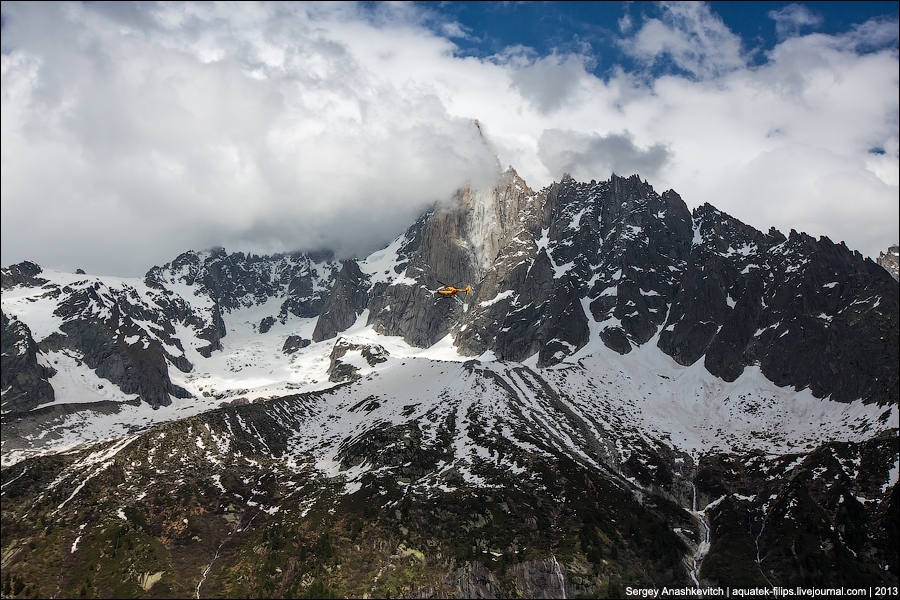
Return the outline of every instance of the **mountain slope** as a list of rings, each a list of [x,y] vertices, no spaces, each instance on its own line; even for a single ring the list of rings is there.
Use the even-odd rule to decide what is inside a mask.
[[[87,366],[86,378],[99,380],[92,388],[66,392],[58,401],[71,402],[132,399],[139,397],[153,408],[170,405],[173,397],[183,399],[199,393],[172,382],[171,377],[204,372],[196,367],[222,348],[230,315],[244,314],[255,318],[255,323],[235,322],[236,331],[249,329],[256,334],[266,334],[276,323],[315,318],[324,303],[337,266],[329,254],[316,257],[304,254],[255,257],[216,250],[202,253],[187,252],[169,264],[151,269],[142,280],[42,272],[40,267],[29,262],[2,269],[4,332],[10,326],[10,339],[22,339],[22,356],[32,370],[42,367],[47,373],[61,362],[72,370]],[[41,381],[55,381],[33,376],[4,388],[2,410],[25,411],[57,398]],[[6,364],[15,354],[4,351],[4,373],[25,369]]]
[[[57,273],[26,262],[3,269],[3,559],[10,595],[491,596],[621,595],[625,585],[896,585],[899,570],[895,540],[898,472],[898,286],[886,271],[843,245],[797,233],[759,232],[706,204],[691,212],[675,191],[659,194],[637,176],[581,184],[568,177],[536,193],[510,168],[490,190],[465,190],[429,211],[387,247],[361,260],[335,261],[328,253],[266,256],[189,251],[138,280]],[[470,296],[435,297],[440,282],[474,286]]]
[[[75,593],[136,595],[144,584],[149,595],[254,595],[488,595],[555,596],[614,592],[625,585],[689,585],[692,573],[701,582],[733,585],[766,577],[772,584],[824,585],[829,569],[850,565],[868,582],[896,583],[896,549],[888,541],[897,487],[897,434],[871,438],[879,407],[797,398],[773,386],[772,397],[753,397],[748,382],[725,383],[677,364],[654,347],[628,354],[604,370],[602,361],[539,371],[517,363],[451,362],[391,355],[360,373],[360,378],[331,390],[214,410],[80,450],[23,461],[3,471],[3,528],[18,578],[40,594]],[[685,397],[677,388],[702,390],[718,381],[723,388],[704,402]],[[634,382],[628,364],[641,359],[660,370]],[[692,569],[690,559],[704,546],[704,522],[713,532],[708,557]],[[48,562],[65,566],[63,579],[45,576]],[[370,330],[352,338],[362,356]],[[897,409],[888,409],[887,431],[896,430]],[[815,411],[817,423],[834,423],[832,431],[808,426]],[[795,560],[816,565],[815,570],[797,570]],[[841,505],[853,501],[853,512],[841,514]],[[825,437],[846,441],[818,446]],[[782,429],[763,431],[780,418]],[[746,428],[722,429],[735,420]],[[738,552],[757,543],[760,552]],[[801,540],[796,560],[789,549]]]
[[[568,178],[536,194],[510,169],[493,191],[462,191],[455,206],[437,208],[412,227],[397,245],[394,269],[403,274],[375,285],[364,275],[366,260],[357,275],[336,287],[329,301],[344,317],[344,329],[364,310],[369,309],[368,321],[380,334],[401,336],[413,346],[428,347],[450,333],[462,356],[477,356],[489,351],[499,359],[521,361],[538,354],[538,366],[554,365],[574,354],[590,340],[593,326],[606,346],[623,354],[659,335],[658,346],[684,366],[702,360],[710,373],[731,382],[749,366],[759,364],[767,378],[782,386],[811,389],[816,396],[845,401],[861,398],[878,404],[895,403],[900,392],[898,380],[898,287],[882,268],[843,245],[793,232],[787,237],[773,229],[765,235],[706,204],[691,213],[674,191],[659,195],[637,177],[584,184]],[[463,305],[436,299],[431,292],[440,282],[476,282],[474,296]],[[318,328],[316,341],[336,336],[342,327]]]
[[[318,342],[334,339],[366,311],[366,322],[382,335],[402,337],[411,346],[427,348],[450,334],[460,356],[488,356],[519,362],[535,355],[540,368],[566,361],[597,336],[614,351],[625,354],[657,337],[655,343],[682,365],[701,361],[709,372],[729,382],[756,364],[770,381],[841,401],[897,402],[898,386],[897,284],[881,268],[842,245],[792,232],[787,238],[773,229],[765,235],[705,204],[692,214],[674,191],[659,195],[637,177],[581,184],[568,177],[536,194],[510,169],[493,190],[462,190],[453,201],[435,207],[387,248],[361,261],[336,262],[327,255],[248,256],[217,251],[189,253],[137,280],[44,273],[37,265],[26,263],[3,269],[5,338],[22,346],[20,365],[3,370],[22,374],[5,382],[3,410],[29,410],[52,399],[50,370],[61,360],[80,362],[122,392],[120,399],[140,398],[152,407],[167,406],[173,397],[201,396],[209,388],[193,383],[206,372],[243,369],[242,356],[275,328],[283,345],[289,335]],[[460,302],[433,296],[439,281],[474,283],[473,295]],[[286,391],[284,384],[303,384],[284,375],[254,389],[233,385],[258,397]],[[229,333],[226,322],[232,322],[234,353],[224,366],[218,351]],[[213,396],[227,393],[214,384]]]

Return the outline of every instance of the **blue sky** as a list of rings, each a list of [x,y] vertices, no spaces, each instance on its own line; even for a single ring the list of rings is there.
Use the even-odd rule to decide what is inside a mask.
[[[437,14],[431,27],[438,33],[442,33],[440,25],[449,22],[457,22],[467,37],[454,38],[461,55],[485,57],[498,53],[508,46],[521,45],[531,48],[540,56],[552,53],[584,52],[586,45],[597,63],[590,72],[603,78],[615,65],[635,66],[628,55],[616,46],[623,33],[622,26],[629,22],[634,26],[649,18],[659,18],[666,10],[657,2],[444,2],[423,4]],[[789,7],[804,7],[808,14],[808,21],[792,22],[790,28],[800,33],[840,34],[871,19],[898,20],[898,2],[709,2],[710,10],[722,19],[723,23],[741,39],[757,65],[765,61],[765,52],[772,49],[783,37],[778,35],[777,21],[769,14],[783,12]],[[786,15],[782,15],[782,27],[787,26]]]
[[[388,243],[433,202],[448,199],[461,185],[486,186],[509,164],[537,191],[568,172],[581,181],[638,173],[660,192],[675,188],[691,208],[708,202],[759,229],[794,229],[827,236],[873,257],[898,240],[900,160],[898,149],[898,3],[236,3],[2,3],[2,265],[32,259],[45,267],[134,276],[185,251],[215,246],[262,253],[331,247],[341,256],[364,255]]]

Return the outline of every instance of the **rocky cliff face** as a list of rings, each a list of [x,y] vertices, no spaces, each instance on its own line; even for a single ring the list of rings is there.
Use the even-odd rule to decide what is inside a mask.
[[[30,262],[3,269],[3,439],[2,504],[4,596],[488,597],[623,596],[625,587],[897,585],[898,287],[885,270],[839,244],[798,233],[760,232],[706,204],[691,212],[675,191],[659,194],[637,176],[586,183],[568,178],[535,192],[510,169],[491,190],[465,190],[425,214],[388,247],[363,259],[335,262],[329,255],[254,256],[191,251],[135,280],[46,272]],[[440,282],[474,287],[470,296],[435,297]],[[93,390],[115,388],[118,395],[71,398],[79,379]],[[249,388],[264,379],[288,382],[276,394]]]
[[[368,285],[368,279],[360,270],[355,260],[345,260],[342,267],[335,278],[331,291],[322,305],[322,311],[317,321],[313,336],[313,341],[320,341],[334,337],[339,332],[347,329],[355,322],[357,317],[366,307],[368,303],[367,289]]]
[[[260,336],[292,318],[317,320],[309,335],[315,343],[334,339],[363,316],[377,334],[401,337],[414,347],[427,348],[448,336],[461,354],[516,361],[532,358],[540,368],[577,359],[595,339],[621,355],[653,343],[683,366],[701,362],[709,372],[726,381],[735,381],[749,366],[759,366],[770,381],[841,401],[859,398],[880,403],[895,403],[898,395],[898,286],[883,269],[842,245],[798,233],[760,232],[705,204],[691,213],[675,191],[659,194],[637,176],[584,183],[568,177],[536,193],[510,168],[490,190],[465,189],[426,213],[389,247],[367,258],[336,263],[330,253],[262,257],[218,250],[184,253],[169,264],[151,269],[139,284],[79,276],[51,282],[34,263],[22,263],[2,270],[3,290],[41,289],[41,302],[50,303],[59,326],[33,340],[45,352],[69,352],[128,395],[136,394],[153,406],[168,405],[170,397],[189,393],[169,380],[169,365],[184,373],[223,347],[227,315],[261,306],[254,328]],[[24,363],[14,367],[25,387],[32,390],[28,406],[49,401],[48,378]],[[444,298],[432,293],[443,283],[474,286],[472,295]]]
[[[56,372],[52,367],[40,364],[38,360],[39,349],[32,336],[29,328],[15,317],[11,319],[4,313],[0,313],[2,320],[2,336],[0,346],[2,350],[3,366],[0,382],[3,392],[1,405],[4,411],[26,411],[54,400],[54,389],[48,381]]]
[[[42,272],[42,268],[38,265],[30,261],[26,261],[21,263],[4,268],[0,272],[0,289],[5,290],[10,290],[19,285],[34,287],[39,286],[48,282],[48,280],[37,276]]]
[[[445,336],[463,320],[463,307],[452,299],[436,299],[432,291],[443,284],[460,285],[483,280],[490,273],[494,278],[507,276],[503,264],[497,264],[499,255],[518,239],[524,243],[528,230],[539,227],[539,217],[534,211],[539,205],[527,199],[534,194],[514,171],[508,171],[495,189],[476,191],[465,188],[450,203],[436,207],[406,233],[402,259],[396,262],[406,265],[403,276],[395,279],[385,288],[374,295],[369,320],[376,330],[386,335],[399,335],[415,346],[428,347]],[[473,302],[489,292],[485,291],[468,300]]]
[[[510,169],[491,190],[463,190],[449,206],[436,207],[406,233],[393,265],[403,274],[376,286],[360,272],[336,287],[328,301],[343,318],[340,325],[330,316],[317,331],[319,340],[334,337],[368,307],[368,321],[380,334],[401,336],[413,346],[428,347],[450,333],[461,354],[475,356],[490,352],[498,359],[518,361],[537,355],[538,366],[550,366],[578,353],[595,334],[608,347],[622,354],[646,343],[654,343],[683,366],[702,360],[708,371],[732,382],[750,365],[759,365],[770,380],[842,401],[861,398],[880,403],[896,402],[898,387],[897,285],[875,264],[840,244],[798,233],[760,232],[707,204],[691,212],[675,191],[659,194],[637,176],[581,184],[568,177],[536,194]],[[441,283],[474,283],[474,294],[458,302],[432,294]],[[866,360],[875,355],[886,357],[882,362]]]
[[[166,286],[182,284],[191,288],[194,295],[209,300],[210,304],[198,311],[193,302],[177,298],[172,303],[163,298],[156,303],[164,306],[168,318],[187,323],[198,331],[198,337],[208,341],[209,345],[198,350],[206,357],[221,347],[220,341],[227,333],[222,317],[223,313],[265,303],[272,297],[281,300],[277,315],[271,315],[272,323],[276,319],[283,323],[289,315],[308,318],[318,316],[324,305],[335,270],[333,254],[326,252],[311,255],[300,253],[290,255],[256,256],[239,253],[228,254],[222,249],[215,249],[209,252],[187,252],[162,267],[155,267],[148,272],[144,279],[147,286],[166,290]]]
[[[876,437],[862,444],[827,443],[806,455],[787,456],[774,461],[760,455],[743,456],[738,460],[724,455],[710,456],[701,463],[697,478],[697,491],[710,508],[708,512],[716,535],[699,575],[714,585],[769,586],[778,581],[791,588],[807,581],[818,587],[832,585],[849,587],[862,585],[900,567],[896,550],[891,547],[899,520],[889,513],[897,511],[900,494],[896,485],[889,491],[883,484],[883,468],[895,462],[898,451],[896,433]],[[883,500],[871,502],[876,495]]]
[[[257,326],[261,334],[279,320],[282,324],[290,317],[308,318],[316,316],[325,304],[337,266],[330,254],[313,255],[301,254],[260,257],[214,250],[209,252],[187,252],[162,267],[153,267],[141,281],[62,274],[44,274],[39,266],[28,262],[2,269],[2,288],[19,298],[17,306],[26,312],[36,307],[53,315],[38,340],[21,320],[4,314],[3,411],[27,410],[54,400],[52,366],[38,362],[38,356],[63,355],[90,369],[97,377],[115,385],[128,398],[135,395],[154,408],[171,404],[171,398],[186,398],[190,392],[170,381],[170,366],[185,374],[193,371],[195,360],[210,357],[228,333],[222,316],[242,308],[265,306],[273,299],[277,302]]]
[[[890,273],[895,280],[900,279],[900,246],[894,245],[888,249],[887,253],[881,252],[876,260],[877,263]]]
[[[693,246],[689,266],[660,338],[660,347],[684,365],[704,357],[704,365],[713,374],[731,382],[750,364],[759,364],[764,374],[779,385],[790,385],[798,389],[809,387],[816,396],[843,401],[861,397],[881,403],[891,403],[897,395],[897,378],[886,366],[897,359],[893,321],[897,299],[897,287],[869,260],[826,238],[815,239],[793,231],[786,237],[774,230],[764,235],[707,205],[695,210],[693,217],[699,242]],[[867,357],[872,352],[884,352],[887,360],[873,371]]]

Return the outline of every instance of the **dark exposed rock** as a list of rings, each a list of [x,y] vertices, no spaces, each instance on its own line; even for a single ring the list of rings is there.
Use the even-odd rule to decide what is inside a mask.
[[[495,575],[480,562],[469,562],[446,576],[446,583],[453,589],[458,590],[459,597],[466,598],[493,598],[502,597],[500,583]]]
[[[84,320],[63,322],[60,328],[66,335],[60,337],[58,343],[63,346],[79,352],[83,357],[85,364],[96,371],[97,375],[114,383],[126,394],[137,394],[154,408],[171,404],[169,395],[180,398],[191,397],[187,391],[171,382],[162,349],[157,342],[150,340],[146,348],[141,342],[131,345],[119,338],[103,323]]]
[[[421,254],[416,254],[411,258],[406,269],[406,276],[412,276],[415,282],[404,279],[402,283],[394,283],[382,291],[380,295],[373,298],[370,307],[370,321],[376,331],[385,335],[401,336],[406,342],[419,347],[429,347],[449,333],[462,311],[461,307],[454,297],[437,297],[432,291],[442,286],[437,278],[458,282],[466,280],[457,274],[460,264],[456,263],[457,268],[447,273],[437,273]],[[424,236],[433,256],[434,233]],[[447,269],[452,260],[446,259],[440,261]],[[456,258],[461,256],[457,247]]]
[[[677,274],[689,249],[692,232],[689,212],[677,194],[668,191],[662,198],[637,177],[625,178],[614,177],[608,182],[581,184],[568,177],[533,196],[532,202],[541,207],[530,229],[520,230],[500,252],[493,268],[479,285],[478,299],[490,300],[487,308],[475,307],[457,338],[457,344],[466,354],[476,354],[490,349],[503,358],[539,353],[539,364],[551,364],[579,350],[588,340],[587,318],[580,302],[586,298],[593,317],[601,323],[613,317],[620,323],[602,328],[601,340],[620,352],[627,352],[633,343],[642,344],[652,337],[665,318],[667,303],[677,288]],[[534,289],[544,289],[544,294],[519,294],[527,280]],[[540,326],[552,322],[564,327],[559,330]],[[538,242],[550,252],[538,252]]]
[[[718,324],[722,322],[727,311],[728,305],[721,281],[716,281],[712,266],[707,272],[707,266],[691,263],[687,270],[682,286],[674,300],[669,318],[672,330],[664,329],[660,335],[659,347],[681,364],[691,365],[703,356],[719,329]]]
[[[387,357],[390,354],[381,345],[374,344],[372,345],[366,345],[361,348],[361,355],[371,367],[387,361]]]
[[[66,349],[75,351],[98,376],[109,380],[127,394],[138,394],[146,402],[155,408],[171,404],[170,395],[181,398],[189,397],[189,392],[171,382],[168,372],[167,360],[183,371],[190,371],[193,365],[182,355],[174,356],[165,349],[156,336],[151,336],[135,323],[135,319],[147,320],[153,317],[141,305],[127,302],[127,293],[118,296],[98,284],[71,291],[53,313],[64,320],[59,328],[62,333],[55,333],[40,342],[40,347],[47,351]],[[160,337],[167,339],[166,329],[155,330]]]
[[[589,293],[591,314],[600,322],[610,319],[614,322],[601,330],[601,338],[607,346],[621,353],[629,350],[632,344],[639,345],[647,342],[655,334],[665,318],[667,306],[678,289],[678,279],[690,250],[691,228],[690,214],[681,198],[672,191],[658,196],[649,185],[635,176],[624,178],[613,176],[607,185],[598,184],[595,191],[580,191],[581,197],[593,193],[599,200],[599,237],[603,243],[591,272],[597,280]]]
[[[350,380],[354,380],[360,377],[358,373],[359,367],[340,360],[350,352],[359,352],[361,357],[371,366],[385,362],[389,353],[381,346],[377,344],[355,344],[343,338],[339,338],[335,343],[330,356],[330,365],[328,370],[329,380],[335,383]]]
[[[401,475],[413,478],[420,476],[427,470],[433,469],[442,456],[441,451],[422,447],[422,433],[415,422],[398,426],[391,426],[387,424],[379,424],[366,432],[366,434],[340,447],[337,454],[342,469],[364,464],[374,467],[398,467]],[[360,403],[358,410],[372,411],[380,405],[377,397],[369,397]]]
[[[571,326],[583,318],[577,300],[584,299],[595,321],[609,323],[600,329],[600,340],[621,354],[659,334],[659,347],[684,366],[704,358],[708,371],[731,382],[749,365],[760,364],[765,375],[780,385],[811,388],[815,395],[845,401],[859,397],[886,403],[897,397],[897,288],[857,254],[824,238],[818,241],[793,231],[789,239],[773,228],[766,235],[705,204],[691,215],[681,198],[671,190],[660,196],[637,177],[612,177],[609,182],[583,184],[566,177],[534,197],[550,212],[545,231],[549,262],[531,246],[537,235],[505,250],[520,259],[504,263],[504,249],[478,288],[478,300],[492,300],[487,308],[478,307],[463,317],[456,345],[468,355],[492,350],[500,357],[518,361],[539,351],[539,362],[573,353],[586,341],[586,323]],[[539,324],[553,319],[570,324],[567,338],[543,329]],[[545,295],[533,292],[564,278],[568,283]],[[562,303],[568,289],[573,300]],[[865,356],[880,356],[880,360],[866,361]],[[570,317],[560,318],[565,305]]]
[[[703,459],[696,482],[700,496],[725,500],[708,511],[713,531],[712,544],[700,575],[713,585],[726,581],[735,585],[764,585],[774,582],[787,586],[856,585],[895,581],[899,555],[893,534],[898,519],[887,511],[896,510],[898,486],[887,487],[884,483],[895,463],[898,452],[896,433],[860,443],[833,442],[822,446],[805,456],[786,456],[775,459],[761,455],[739,457],[715,455]]]
[[[328,371],[329,381],[333,383],[338,383],[348,381],[352,381],[360,378],[358,372],[359,368],[351,364],[343,362],[339,360],[334,360]]]
[[[271,328],[274,325],[275,321],[274,317],[268,316],[263,318],[259,324],[258,329],[259,333],[263,334],[268,332]]]
[[[48,280],[37,277],[43,270],[40,266],[32,262],[26,261],[21,263],[16,264],[0,269],[0,289],[7,290],[19,285],[34,287],[45,284]]]
[[[587,342],[588,334],[587,320],[581,308],[577,293],[568,280],[553,280],[553,267],[546,252],[541,251],[528,272],[520,292],[513,301],[511,313],[503,322],[490,347],[504,360],[520,361],[540,351],[539,361],[541,365],[559,362],[560,355],[564,357]]]
[[[295,253],[289,256],[294,260],[305,266],[292,270],[289,275],[283,272],[278,280],[282,283],[289,278],[287,297],[280,307],[279,319],[283,324],[289,314],[302,318],[311,318],[316,317],[321,313],[331,282],[337,271],[337,264],[331,250],[305,253]],[[315,285],[316,281],[327,282],[327,285]]]
[[[289,335],[285,342],[281,351],[287,354],[290,354],[308,346],[312,343],[310,340],[294,335]]]
[[[358,315],[366,308],[368,301],[367,291],[368,283],[366,277],[360,270],[356,260],[345,260],[342,268],[335,279],[331,292],[325,301],[312,336],[313,340],[317,342],[334,337],[340,332],[350,327],[355,321]]]
[[[172,355],[163,347],[163,354],[170,363],[184,373],[188,373],[193,370],[194,366],[184,355]]]
[[[406,284],[393,284],[372,302],[369,315],[374,323],[374,330],[384,335],[394,335],[399,336],[412,345],[419,347],[429,347],[448,334],[462,312],[461,307],[453,297],[447,298],[436,297],[432,290],[440,286],[435,279],[433,286],[427,287],[422,285]],[[410,265],[419,265],[417,258]],[[411,266],[407,270],[417,267]]]
[[[743,289],[732,310],[727,312],[722,322],[722,327],[710,344],[706,352],[705,365],[708,371],[727,381],[734,381],[743,372],[744,366],[754,363],[756,350],[754,335],[763,310],[763,301],[764,285],[760,277],[752,276],[747,278]]]
[[[898,361],[896,326],[897,289],[885,272],[841,244],[834,244],[827,238],[816,239],[792,231],[788,239],[774,229],[764,235],[706,204],[695,211],[694,220],[701,243],[694,244],[684,278],[670,308],[666,325],[660,333],[659,346],[681,364],[691,364],[705,355],[704,364],[711,374],[733,382],[748,365],[759,364],[766,377],[781,386],[809,387],[816,396],[845,401],[860,398],[881,403],[896,401],[898,388],[896,368],[890,366]],[[867,360],[874,355],[885,360]]]
[[[41,365],[37,359],[39,350],[29,328],[15,317],[10,318],[4,313],[0,313],[2,320],[2,337],[0,343],[2,350],[2,367],[0,367],[0,386],[3,390],[2,411],[26,411],[54,400],[55,396],[53,388],[48,380],[57,372],[52,367]]]
[[[816,397],[894,403],[898,395],[898,288],[886,271],[840,244],[794,232],[787,237],[772,228],[765,234],[706,204],[691,213],[675,191],[658,194],[641,178],[612,176],[609,181],[582,183],[567,177],[536,193],[510,168],[490,190],[462,189],[450,203],[436,205],[407,230],[393,259],[393,273],[366,275],[355,260],[345,261],[339,271],[330,254],[289,254],[266,257],[217,250],[184,253],[166,266],[152,268],[143,279],[151,291],[143,300],[135,289],[112,289],[98,277],[60,286],[40,278],[41,267],[29,262],[2,269],[4,290],[18,285],[46,287],[45,297],[59,298],[59,314],[80,337],[105,326],[117,343],[127,337],[149,352],[153,369],[168,363],[185,372],[192,370],[175,325],[187,327],[204,343],[194,349],[206,358],[223,346],[228,311],[259,305],[274,297],[284,298],[278,313],[263,319],[256,329],[263,334],[290,315],[318,318],[312,337],[316,341],[335,338],[368,310],[368,323],[380,334],[398,336],[416,347],[428,347],[451,334],[461,354],[474,357],[490,351],[499,359],[519,361],[536,355],[539,367],[564,362],[590,342],[591,320],[601,343],[621,354],[650,342],[684,366],[703,360],[708,372],[731,382],[749,367],[757,367],[777,385],[809,388]],[[443,283],[474,286],[471,295],[439,297],[432,292]],[[172,292],[174,284],[189,286],[198,300]],[[121,361],[104,368],[122,377],[127,365]]]
[[[607,327],[600,331],[600,338],[607,347],[621,354],[627,354],[633,349],[624,330],[620,327]]]
[[[429,346],[443,338],[461,324],[489,320],[483,312],[497,310],[480,304],[496,296],[508,274],[506,268],[514,268],[518,262],[498,263],[498,257],[507,256],[510,246],[525,244],[529,229],[540,230],[540,205],[528,200],[533,193],[511,169],[501,176],[497,188],[477,192],[466,187],[449,204],[437,206],[407,231],[404,251],[408,261],[402,281],[391,285],[379,296],[374,296],[370,309],[370,322],[379,333],[402,336],[408,343],[418,346]],[[462,348],[481,348],[487,343],[479,331],[460,329],[456,342]],[[476,286],[472,296],[436,297],[432,292],[443,284],[462,286],[469,284]],[[463,304],[467,304],[468,312],[464,312]]]
[[[895,280],[900,279],[900,246],[896,245],[891,245],[886,253],[880,252],[878,257],[876,259],[876,263],[881,266],[890,273]]]
[[[284,297],[277,319],[284,324],[289,314],[304,318],[316,317],[322,308],[335,270],[333,255],[329,252],[280,254],[271,256],[261,256],[237,252],[229,255],[222,247],[205,252],[186,252],[162,267],[153,267],[145,277],[145,284],[164,291],[167,282],[179,282],[196,288],[195,294],[206,296],[214,303],[207,313],[198,313],[189,306],[163,295],[155,301],[165,310],[170,319],[182,322],[198,331],[198,337],[209,342],[208,346],[198,349],[202,356],[210,357],[213,351],[221,349],[221,341],[227,334],[223,314],[242,307],[248,307],[260,304],[275,296]]]
[[[168,364],[187,374],[195,367],[187,357],[178,326],[187,327],[194,335],[187,338],[201,356],[208,357],[221,347],[221,341],[227,334],[224,317],[230,311],[262,304],[273,297],[284,298],[279,314],[264,318],[259,329],[263,333],[273,326],[276,319],[285,322],[289,314],[307,317],[315,316],[323,304],[335,267],[331,253],[296,253],[262,257],[240,253],[228,254],[222,248],[204,252],[186,252],[162,267],[152,267],[143,280],[150,291],[142,291],[124,282],[111,283],[100,277],[84,278],[61,286],[38,276],[42,268],[32,263],[21,263],[2,270],[4,290],[17,286],[43,286],[46,290],[41,297],[56,299],[55,315],[64,319],[60,332],[35,342],[42,351],[64,350],[117,385],[127,394],[137,394],[154,407],[169,404],[169,396],[184,397],[188,393],[170,382]],[[39,372],[4,358],[4,375],[33,387],[26,404],[32,406],[52,399],[52,387],[40,381]],[[4,394],[4,405],[13,399]],[[4,336],[13,344],[14,336]],[[194,339],[207,342],[198,346]],[[13,404],[22,409],[18,399]]]
[[[451,333],[461,354],[475,356],[491,350],[497,358],[519,361],[537,354],[539,366],[553,365],[580,350],[589,340],[588,314],[600,324],[599,339],[620,354],[657,338],[658,347],[685,366],[702,359],[709,372],[730,382],[749,366],[758,364],[766,376],[780,385],[810,388],[816,396],[846,401],[856,398],[893,403],[897,397],[897,289],[883,273],[845,246],[793,232],[788,238],[773,228],[764,234],[707,204],[690,213],[684,201],[672,190],[660,195],[637,176],[612,176],[608,182],[579,183],[568,177],[535,194],[511,169],[488,191],[463,190],[449,206],[435,207],[407,231],[398,264],[405,266],[400,281],[366,288],[358,274],[332,291],[335,316],[320,319],[315,340],[332,337],[350,325],[364,308],[370,309],[369,321],[380,334],[401,336],[413,346],[427,347]],[[457,284],[475,282],[472,297],[436,298],[432,292],[442,283]]]
[[[842,244],[836,245],[826,238],[815,241],[810,236],[792,233],[782,249],[784,260],[777,264],[770,264],[771,284],[766,294],[767,309],[755,351],[764,375],[779,385],[791,385],[799,389],[808,386],[816,397],[830,395],[833,400],[848,401],[858,398],[882,403],[896,403],[900,392],[898,384],[898,288],[887,272]]]

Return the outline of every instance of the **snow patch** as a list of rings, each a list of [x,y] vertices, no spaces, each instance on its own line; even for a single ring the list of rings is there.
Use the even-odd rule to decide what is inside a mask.
[[[512,297],[514,294],[514,290],[507,290],[497,294],[494,298],[485,301],[479,302],[479,307],[487,307],[492,305],[504,299]]]

